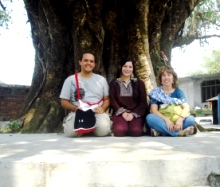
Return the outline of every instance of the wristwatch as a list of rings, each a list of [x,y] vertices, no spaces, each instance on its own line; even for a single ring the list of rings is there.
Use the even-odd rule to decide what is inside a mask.
[[[186,118],[181,115],[180,116],[180,117],[184,119]]]

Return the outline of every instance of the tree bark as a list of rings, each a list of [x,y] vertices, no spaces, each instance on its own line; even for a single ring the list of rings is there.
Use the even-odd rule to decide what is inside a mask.
[[[20,115],[28,119],[24,124],[21,132],[30,132],[39,133],[58,132],[62,131],[62,121],[66,111],[61,107],[59,96],[64,80],[70,75],[79,70],[79,56],[84,51],[90,51],[94,53],[96,57],[96,67],[95,72],[105,76],[109,83],[116,75],[119,60],[123,57],[128,56],[135,60],[136,76],[142,79],[145,83],[147,92],[156,86],[155,75],[159,66],[163,65],[160,55],[160,51],[164,51],[166,55],[170,58],[171,50],[185,20],[199,1],[200,0],[187,0],[183,1],[179,0],[131,0],[127,1],[123,0],[103,1],[105,0],[87,0],[83,1],[75,0],[26,0],[25,5],[31,26],[33,43],[35,50],[35,66],[32,83],[26,104]],[[31,117],[28,118],[28,111],[32,111]]]

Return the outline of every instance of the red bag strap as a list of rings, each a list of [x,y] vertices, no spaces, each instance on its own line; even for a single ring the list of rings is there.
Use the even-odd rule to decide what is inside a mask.
[[[79,88],[78,77],[78,73],[75,73],[76,86],[77,92],[77,97],[79,101],[81,98]]]
[[[103,99],[102,97],[98,102],[94,103],[85,102],[90,106],[95,105],[95,104],[99,104]]]

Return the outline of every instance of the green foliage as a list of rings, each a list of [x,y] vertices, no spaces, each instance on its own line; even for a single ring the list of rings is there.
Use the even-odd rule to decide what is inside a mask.
[[[13,120],[11,121],[10,122],[10,123],[6,125],[7,126],[3,129],[0,129],[0,133],[15,133],[20,131],[21,125],[19,121]]]
[[[210,57],[203,57],[204,61],[204,63],[201,63],[201,69],[196,69],[198,70],[189,73],[189,75],[207,74],[211,74],[220,73],[220,50],[213,50]]]
[[[203,36],[206,35],[207,31],[211,29],[219,29],[220,21],[220,10],[219,12],[220,5],[217,1],[213,0],[204,0],[200,2],[198,6],[196,6],[194,10],[186,21],[185,23],[184,32],[183,36],[191,36],[189,35],[197,36],[198,38]],[[200,44],[207,43],[207,40],[204,38],[200,40]]]
[[[215,50],[213,51],[212,52],[212,53],[210,57],[204,57],[204,61],[205,61],[203,65],[203,66],[207,71],[208,74],[220,73],[220,50]]]
[[[3,8],[1,9],[0,10],[0,27],[3,27],[8,28],[8,24],[11,20],[10,12],[8,11],[7,10],[7,6],[6,8],[3,4],[0,8]]]
[[[10,14],[8,14],[4,11],[0,10],[0,26],[6,26],[4,27],[8,28],[8,22],[9,22],[11,17],[8,15]]]
[[[190,113],[195,115],[197,117],[201,117],[209,115],[212,115],[212,110],[210,109],[199,109],[195,110],[191,110]]]
[[[187,74],[190,76],[194,75],[205,74],[205,71],[201,69],[197,69],[196,71],[190,72]]]

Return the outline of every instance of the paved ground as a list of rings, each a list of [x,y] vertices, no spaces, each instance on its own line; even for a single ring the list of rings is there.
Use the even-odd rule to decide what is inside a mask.
[[[159,186],[164,187],[220,186],[220,131],[214,132],[199,132],[196,136],[172,138],[174,137],[151,137],[147,136],[134,138],[130,137],[104,137],[100,138],[96,137],[70,138],[63,137],[63,134],[0,134],[0,187],[73,187],[155,187]],[[220,128],[220,125],[204,125],[205,128]]]
[[[220,124],[214,124],[216,125],[211,124],[207,124],[203,123],[205,124],[201,124],[203,128],[209,128],[216,129],[220,129]]]

